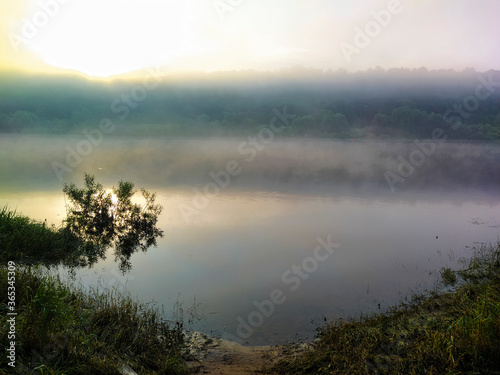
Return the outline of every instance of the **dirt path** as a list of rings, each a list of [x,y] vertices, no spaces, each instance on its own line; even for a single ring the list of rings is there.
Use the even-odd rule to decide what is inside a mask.
[[[270,367],[280,359],[291,355],[295,355],[305,348],[303,346],[292,351],[288,348],[282,347],[258,346],[244,346],[234,342],[216,338],[211,338],[195,331],[188,340],[188,345],[189,354],[195,359],[188,364],[194,371],[203,374],[238,375],[261,374],[263,369]]]

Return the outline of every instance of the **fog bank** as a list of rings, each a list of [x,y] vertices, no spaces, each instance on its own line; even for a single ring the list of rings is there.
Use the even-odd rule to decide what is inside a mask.
[[[236,139],[204,139],[172,138],[158,139],[106,138],[98,145],[85,148],[90,144],[83,136],[4,136],[0,140],[0,172],[2,189],[41,190],[59,188],[67,181],[81,183],[84,172],[93,174],[105,184],[115,184],[120,180],[132,180],[137,186],[160,187],[202,188],[208,183],[219,179],[219,185],[225,185],[221,180],[229,180],[224,188],[243,188],[279,191],[298,189],[326,190],[336,188],[389,190],[392,186],[399,190],[425,189],[423,190],[472,188],[497,190],[500,186],[500,144],[493,143],[436,142],[432,141],[406,142],[307,140],[260,139],[256,137]]]

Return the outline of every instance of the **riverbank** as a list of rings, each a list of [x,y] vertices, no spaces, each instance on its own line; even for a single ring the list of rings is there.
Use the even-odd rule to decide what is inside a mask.
[[[244,346],[237,343],[218,338],[208,336],[198,332],[193,332],[186,335],[184,354],[187,359],[187,364],[192,372],[204,374],[214,374],[237,375],[249,374],[266,371],[264,370],[273,366],[280,358],[284,358],[283,348],[267,346]]]
[[[37,221],[4,207],[0,212],[0,337],[4,348],[0,361],[0,374],[128,374],[130,367],[141,373],[155,373],[186,374],[187,368],[179,356],[183,343],[183,320],[165,321],[163,312],[153,305],[140,303],[114,290],[84,292],[68,286],[47,272],[47,268],[63,261],[76,267],[81,264],[82,251],[89,248],[75,246],[75,239],[62,228],[57,228]]]
[[[413,295],[411,301],[394,307],[387,312],[349,320],[337,320],[319,329],[317,337],[313,343],[300,345],[248,347],[194,332],[186,341],[192,360],[189,364],[192,371],[205,374],[229,374],[233,375],[258,374],[440,374],[448,373],[459,374],[479,373],[500,375],[500,244],[494,246],[477,248],[471,259],[463,261],[464,266],[461,270],[441,269],[442,289],[422,295]]]
[[[442,270],[443,284],[450,285],[461,283],[459,287],[443,293],[431,292],[426,295],[414,295],[411,302],[402,304],[385,313],[372,315],[346,321],[335,321],[318,330],[318,338],[302,356],[293,360],[281,360],[267,372],[275,374],[452,374],[478,373],[500,374],[500,244],[478,249],[470,260],[464,262],[464,268],[455,272],[449,269]]]
[[[0,302],[0,339],[5,345],[0,361],[0,374],[59,374],[92,375],[170,374],[185,374],[189,372],[181,355],[183,344],[183,321],[164,321],[162,312],[149,304],[142,304],[114,291],[87,293],[72,289],[40,269],[22,266],[10,261],[9,266],[1,265],[0,270],[0,290],[2,290]]]
[[[413,296],[411,302],[401,304],[383,313],[346,321],[337,320],[319,329],[317,339],[309,345],[272,347],[248,347],[197,333],[185,334],[181,315],[173,321],[165,321],[163,312],[148,304],[142,304],[115,291],[84,293],[69,287],[37,266],[22,264],[23,256],[15,250],[23,246],[30,262],[52,259],[53,254],[42,245],[60,237],[56,229],[4,210],[0,215],[0,259],[0,337],[5,349],[0,361],[0,375],[14,373],[47,374],[186,374],[195,372],[212,374],[372,374],[406,374],[481,373],[500,374],[500,245],[478,248],[470,259],[464,261],[462,270],[442,269],[443,284],[449,289]]]

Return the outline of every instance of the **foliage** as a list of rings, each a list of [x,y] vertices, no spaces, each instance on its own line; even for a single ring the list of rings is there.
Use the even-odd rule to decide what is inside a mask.
[[[15,281],[16,335],[16,369],[17,373],[47,374],[121,374],[124,364],[140,373],[155,374],[186,374],[187,370],[182,360],[181,351],[183,344],[183,321],[179,318],[172,322],[163,319],[164,313],[148,304],[141,304],[113,290],[102,293],[95,291],[86,294],[65,285],[58,279],[39,268],[38,264],[47,266],[62,263],[73,266],[89,265],[104,256],[106,247],[114,246],[123,271],[130,266],[129,257],[136,248],[144,250],[156,243],[156,238],[164,233],[155,226],[162,207],[155,203],[155,195],[142,190],[144,205],[133,203],[134,188],[132,183],[120,181],[119,188],[113,188],[116,200],[97,183],[92,176],[85,175],[85,188],[79,189],[73,184],[65,185],[65,193],[69,196],[71,203],[65,225],[58,228],[38,222],[4,207],[0,212],[0,258],[4,260],[0,266],[0,289],[6,291],[12,284],[8,277],[7,261],[16,263]],[[7,293],[1,293],[0,298],[0,340],[5,343],[8,339]],[[12,373],[7,361],[7,345],[0,360],[0,374]]]
[[[76,255],[80,245],[79,241],[63,228],[57,228],[54,226],[49,226],[45,223],[38,222],[14,211],[13,212],[6,206],[0,210],[0,258],[4,263],[11,260],[29,265],[40,264],[55,264],[64,259],[68,259],[69,254]]]
[[[445,285],[455,285],[455,284],[457,281],[457,277],[454,271],[449,268],[443,268],[441,271],[441,276],[443,281]]]
[[[151,374],[187,374],[181,355],[183,344],[182,321],[167,321],[162,318],[163,312],[148,304],[141,304],[115,291],[84,293],[64,285],[59,279],[47,274],[38,268],[27,268],[17,265],[16,282],[16,372],[22,374],[93,374],[100,375],[121,374],[122,367],[126,365],[138,373]],[[2,343],[8,342],[7,305],[7,294],[2,292],[0,299],[0,338]],[[0,289],[7,290],[8,285],[7,266],[3,265],[0,268]],[[7,353],[3,351],[0,361],[0,374],[10,374],[12,369],[7,363]]]
[[[94,176],[85,174],[84,188],[80,189],[73,183],[65,185],[63,191],[68,196],[70,203],[65,221],[67,229],[75,236],[94,249],[91,259],[104,258],[104,251],[107,247],[114,246],[116,258],[120,260],[120,269],[125,270],[130,268],[129,258],[138,249],[145,251],[151,246],[156,246],[156,237],[163,237],[163,232],[156,226],[158,218],[162,210],[161,206],[155,203],[155,194],[142,189],[142,196],[145,202],[143,206],[132,202],[132,198],[135,193],[134,186],[131,182],[120,181],[118,188],[113,187],[112,192],[106,192],[101,184],[96,182]]]
[[[148,99],[135,108],[113,133],[119,135],[164,136],[229,136],[255,134],[264,126],[268,126],[275,115],[274,109],[280,110],[287,104],[290,113],[298,116],[281,132],[281,136],[295,136],[341,138],[431,138],[433,129],[441,128],[450,140],[500,140],[500,123],[498,112],[499,91],[492,92],[488,98],[479,101],[478,108],[469,111],[470,105],[464,105],[464,100],[475,93],[481,79],[497,81],[498,72],[452,72],[396,69],[390,71],[360,72],[347,74],[318,72],[314,75],[299,77],[294,75],[287,80],[282,80],[272,75],[254,73],[254,84],[250,84],[247,76],[232,82],[222,79],[231,77],[199,77],[196,85],[185,80],[160,85],[148,94]],[[123,93],[132,90],[135,82],[109,84],[82,82],[77,79],[32,77],[30,81],[17,77],[0,77],[0,84],[4,89],[0,96],[0,132],[19,133],[80,134],[86,128],[95,128],[101,119],[109,116],[109,104]]]
[[[129,260],[133,252],[140,250],[145,251],[152,246],[156,246],[157,237],[163,237],[163,231],[156,226],[162,207],[155,203],[155,194],[142,189],[142,205],[132,202],[135,192],[133,183],[120,181],[118,188],[113,188],[111,192],[106,192],[101,184],[97,183],[92,175],[85,174],[85,187],[79,190],[74,183],[65,185],[64,192],[69,198],[67,217],[61,227],[35,221],[6,207],[0,210],[0,259],[14,261],[27,265],[56,265],[61,263],[73,267],[90,266],[105,257],[107,248],[114,247],[116,259],[120,262],[120,268],[123,272],[131,268]]]

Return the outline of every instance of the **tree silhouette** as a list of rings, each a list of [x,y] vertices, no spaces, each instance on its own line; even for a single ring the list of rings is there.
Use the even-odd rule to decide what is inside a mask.
[[[111,192],[106,192],[101,184],[96,182],[94,176],[85,173],[83,189],[78,189],[74,183],[66,184],[63,190],[70,200],[65,221],[65,229],[73,236],[81,242],[80,250],[78,254],[78,262],[92,265],[100,259],[104,259],[107,247],[115,247],[115,260],[120,260],[120,269],[124,272],[130,269],[131,265],[129,260],[132,254],[140,249],[145,252],[150,246],[156,246],[156,239],[163,236],[163,231],[157,227],[157,221],[163,207],[155,203],[156,195],[141,188],[143,205],[131,202],[136,191],[133,183],[120,181],[117,189],[113,187]]]

